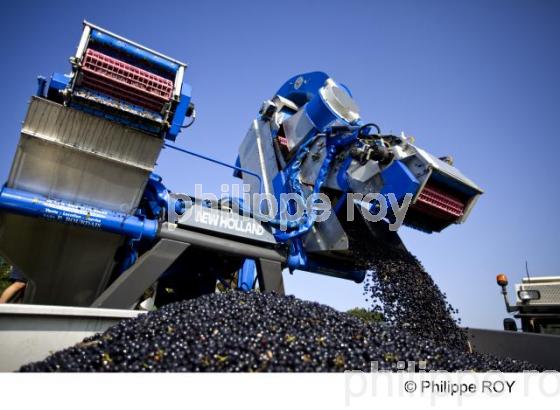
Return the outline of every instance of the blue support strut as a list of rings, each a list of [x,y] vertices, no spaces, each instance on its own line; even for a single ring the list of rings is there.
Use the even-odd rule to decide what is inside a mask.
[[[238,273],[238,288],[243,291],[248,291],[252,290],[255,282],[256,272],[256,262],[252,259],[245,259],[241,268]]]
[[[4,187],[0,192],[0,209],[16,214],[45,219],[50,221],[104,231],[125,236],[135,240],[146,239],[155,239],[158,229],[158,221],[102,209],[68,203],[57,199],[51,199],[25,191]]]
[[[229,164],[215,159],[201,154],[196,153],[180,147],[166,143],[165,142],[164,147],[172,149],[183,153],[189,155],[223,166],[232,169],[237,172],[245,173],[254,177],[258,180],[259,184],[259,193],[262,193],[263,189],[263,184],[262,179],[260,175],[249,170],[238,166]]]

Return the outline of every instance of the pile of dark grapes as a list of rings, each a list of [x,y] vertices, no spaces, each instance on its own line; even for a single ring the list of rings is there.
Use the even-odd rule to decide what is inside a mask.
[[[167,305],[156,311],[120,322],[103,333],[86,339],[78,345],[52,354],[43,361],[22,366],[21,371],[119,371],[136,372],[140,371],[281,372],[315,372],[355,370],[369,371],[373,368],[392,370],[409,369],[412,361],[415,370],[488,370],[519,371],[536,367],[528,363],[478,354],[416,334],[402,326],[394,326],[381,322],[368,322],[326,306],[272,293],[230,291],[203,296],[192,300]]]
[[[53,354],[43,361],[26,365],[20,371],[238,371],[247,372],[284,371],[315,372],[355,370],[414,370],[481,371],[498,370],[503,371],[542,370],[533,364],[511,359],[503,359],[470,351],[467,334],[454,319],[457,313],[419,262],[404,246],[396,236],[364,222],[345,226],[351,240],[352,260],[355,269],[368,270],[363,292],[371,300],[373,313],[380,312],[381,321],[366,321],[323,305],[271,293],[229,291],[203,296],[196,299],[166,305],[160,309],[119,323],[103,333],[87,339],[75,346]]]

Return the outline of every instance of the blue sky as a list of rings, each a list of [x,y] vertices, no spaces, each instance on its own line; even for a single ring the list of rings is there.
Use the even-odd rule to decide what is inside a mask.
[[[427,235],[404,227],[400,232],[410,250],[418,256],[469,326],[499,328],[506,314],[494,276],[501,271],[508,274],[512,283],[522,278],[526,258],[533,275],[560,275],[560,226],[557,210],[560,189],[558,172],[560,97],[560,2],[550,1],[333,1],[233,2],[229,1],[125,2],[98,0],[94,2],[58,1],[14,1],[0,14],[1,90],[0,179],[6,180],[29,96],[36,90],[35,76],[69,71],[68,57],[75,52],[83,18],[190,64],[185,79],[191,84],[198,114],[196,125],[180,136],[179,145],[234,163],[238,146],[263,100],[270,98],[283,82],[297,73],[321,69],[351,88],[365,120],[379,123],[383,130],[413,134],[420,146],[437,155],[453,154],[456,166],[486,190],[466,225],[454,226],[440,234]],[[171,190],[192,193],[195,183],[202,183],[206,192],[219,192],[220,184],[234,182],[229,171],[168,150],[160,157],[158,170]],[[287,291],[303,298],[317,300],[342,309],[365,305],[360,285],[304,272],[285,277]]]

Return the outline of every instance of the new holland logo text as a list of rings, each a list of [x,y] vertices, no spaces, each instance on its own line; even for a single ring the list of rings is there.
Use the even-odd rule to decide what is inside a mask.
[[[256,235],[261,236],[264,234],[264,228],[253,220],[252,219],[243,217],[236,214],[227,213],[219,211],[215,212],[199,209],[194,212],[195,222],[200,223],[218,228],[232,230],[241,233]]]

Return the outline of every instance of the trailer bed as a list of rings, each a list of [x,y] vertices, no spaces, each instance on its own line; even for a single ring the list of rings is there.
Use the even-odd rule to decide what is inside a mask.
[[[14,371],[23,365],[32,362],[42,360],[51,353],[71,346],[81,341],[86,337],[102,332],[124,319],[133,318],[146,312],[135,310],[105,309],[95,308],[17,304],[1,304],[0,309],[0,372]]]
[[[2,304],[0,308],[0,372],[16,371],[23,365],[31,362],[43,360],[51,353],[71,346],[94,334],[102,332],[124,319],[136,317],[147,312],[135,310],[56,306],[17,304]],[[560,336],[482,329],[468,329],[470,342],[474,351],[497,356],[529,361],[540,365],[549,370],[560,370]]]

